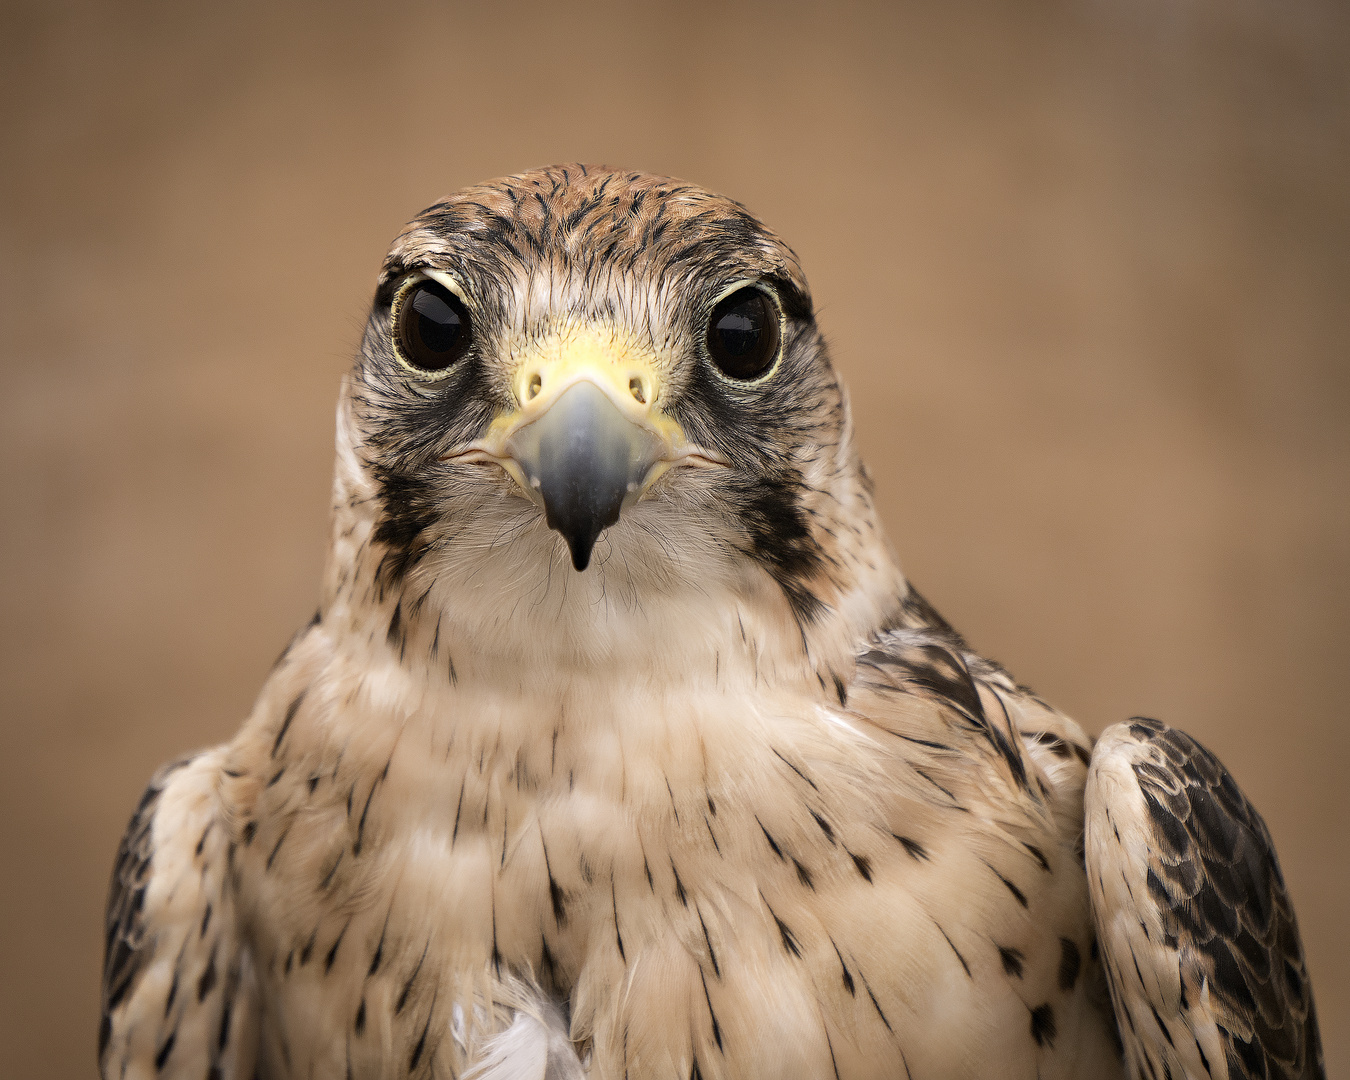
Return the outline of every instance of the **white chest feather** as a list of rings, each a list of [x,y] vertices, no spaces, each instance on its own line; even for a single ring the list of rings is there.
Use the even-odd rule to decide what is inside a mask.
[[[1048,1010],[1070,949],[1086,951],[1089,936],[1082,878],[1061,822],[1078,816],[1073,784],[1025,804],[999,802],[1000,780],[953,748],[933,750],[943,726],[920,701],[903,703],[887,725],[799,690],[769,687],[742,654],[674,687],[646,677],[480,684],[451,669],[443,644],[416,666],[380,641],[359,665],[316,633],[288,658],[235,747],[224,797],[236,809],[241,894],[268,1005],[263,1049],[295,1074],[302,1060],[384,1076],[391,1061],[459,1073],[477,1060],[483,1076],[564,1075],[584,1060],[587,1076],[799,1076],[988,1075],[988,1061],[1006,1061],[1006,1075],[1054,1075],[1049,1050],[1081,1047],[1096,1020],[1082,1000]],[[577,1058],[558,1054],[562,1030]]]

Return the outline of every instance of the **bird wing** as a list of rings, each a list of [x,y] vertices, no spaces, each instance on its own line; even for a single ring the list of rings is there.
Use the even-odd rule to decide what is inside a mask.
[[[1218,759],[1189,736],[1155,721],[1138,718],[1107,729],[1093,751],[1085,796],[1085,855],[1094,919],[1106,966],[1120,1034],[1136,1077],[1240,1078],[1311,1078],[1325,1075],[1310,982],[1292,907],[1265,824]]]
[[[229,879],[232,846],[217,794],[221,753],[218,749],[170,764],[156,774],[139,803],[117,852],[107,908],[99,1059],[103,1077],[188,1076],[222,1080],[252,1076],[256,1038],[256,989],[248,954],[240,946]]]

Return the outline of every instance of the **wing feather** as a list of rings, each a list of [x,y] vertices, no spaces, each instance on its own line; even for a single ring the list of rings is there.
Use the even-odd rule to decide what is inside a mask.
[[[155,775],[131,818],[114,863],[107,912],[99,1051],[100,1071],[105,1078],[184,1077],[230,1080],[252,1076],[256,1034],[256,991],[248,954],[240,947],[229,881],[230,843],[216,796],[220,752],[211,751],[166,766]]]
[[[1156,721],[1137,719],[1107,729],[1095,748],[1086,788],[1086,859],[1093,910],[1121,1033],[1136,1077],[1317,1078],[1325,1075],[1311,987],[1293,911],[1265,823],[1219,760],[1192,738]]]

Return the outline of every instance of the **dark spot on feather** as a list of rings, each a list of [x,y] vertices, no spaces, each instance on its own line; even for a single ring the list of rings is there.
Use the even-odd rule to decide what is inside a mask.
[[[397,1000],[394,1012],[396,1017],[406,1005],[409,995],[426,957],[429,946],[429,940],[414,969],[404,984]]]
[[[325,975],[330,972],[334,964],[338,950],[346,931],[347,927],[345,924],[325,957],[324,966],[324,971]]]
[[[467,776],[462,780],[460,793],[458,799],[454,823],[452,831],[451,846],[453,847],[456,841],[461,818],[465,791],[467,784]],[[350,794],[349,796],[349,814],[350,812]]]
[[[216,959],[217,945],[213,944],[208,958],[207,965],[198,981],[197,990],[197,999],[199,1003],[203,1002],[216,985],[217,979]]]
[[[233,997],[227,996],[224,1002],[217,1039],[217,1050],[223,1053],[227,1046],[230,1032],[233,1007]]]
[[[330,886],[341,863],[345,855],[345,849],[338,853],[337,857],[319,884],[320,891],[326,890]]]
[[[792,861],[796,869],[799,881],[803,885],[814,890],[812,878],[809,872],[795,857]]]
[[[696,909],[705,940],[711,962],[716,976],[720,979],[721,975],[720,966],[714,949],[700,908],[696,905]]]
[[[1031,1010],[1030,1023],[1030,1034],[1038,1046],[1052,1046],[1057,1033],[1057,1029],[1052,1007],[1049,1003],[1045,1003]]]
[[[687,906],[687,895],[679,874],[672,858],[671,864],[677,896],[683,906]]]
[[[947,808],[965,812],[969,812],[968,808],[960,804],[951,790],[939,783],[923,769],[915,767],[914,772],[943,794],[954,804]]]
[[[1132,944],[1129,948],[1131,957],[1138,981],[1139,987],[1146,987],[1146,983],[1136,957],[1133,950]]]
[[[674,818],[676,825],[679,826],[679,818],[678,809],[671,785],[668,779],[665,780]]]
[[[565,924],[567,919],[565,894],[552,874],[547,848],[541,836],[541,844],[545,860],[551,905],[556,925],[560,928]]]
[[[873,879],[871,865],[870,861],[867,857],[849,853],[858,871],[867,882],[871,883]]]
[[[370,787],[358,824],[356,837],[352,846],[353,855],[358,857],[362,849],[364,830],[372,799],[379,782],[378,778]]]
[[[1033,733],[1036,740],[1046,746],[1055,756],[1066,759],[1072,756],[1072,752],[1067,743],[1060,737],[1046,733]]]
[[[882,1010],[876,997],[864,975],[859,970],[859,976],[875,1010],[889,1032],[894,1033],[892,1026]]]
[[[831,943],[835,950],[841,966],[842,975],[842,979],[844,987],[851,997],[856,997],[856,990],[853,978],[848,968],[836,943],[831,939]]]
[[[706,827],[715,850],[720,857],[721,854],[720,845],[718,842],[707,815],[703,815]]]
[[[1028,908],[1028,903],[1027,898],[1019,888],[990,864],[986,862],[986,865],[1004,885],[1023,908]]]
[[[286,711],[283,722],[275,738],[271,753],[272,758],[276,757],[282,742],[304,698],[307,691],[303,689],[291,702]]]
[[[776,841],[760,821],[756,818],[757,823],[760,824],[761,830],[773,853],[781,860],[785,860],[785,856]]]
[[[1011,947],[997,946],[1004,971],[1009,976],[1021,978],[1023,974],[1023,963],[1024,957],[1020,950]]]
[[[907,837],[892,833],[894,837],[904,848],[908,855],[917,860],[927,861],[929,856],[925,848],[919,843]]]
[[[612,907],[616,941],[617,947],[621,958],[626,964],[626,956],[624,945],[619,926],[619,919],[617,909],[617,900],[613,876],[611,872]]]
[[[540,964],[541,980],[544,987],[556,991],[559,986],[556,963],[548,946],[546,939],[541,936],[541,960]]]
[[[1150,1010],[1157,1025],[1166,1039],[1169,1045],[1175,1046],[1173,1039],[1166,1025],[1158,1013],[1156,1007],[1150,1003]]]
[[[435,1001],[433,997],[432,1005],[422,1032],[411,1054],[408,1069],[410,1073],[416,1069],[425,1047],[435,1005]]]
[[[1061,949],[1061,955],[1058,973],[1058,981],[1060,989],[1067,992],[1072,989],[1076,982],[1081,968],[1081,953],[1076,943],[1070,939],[1061,937],[1060,941]]]
[[[389,915],[387,912],[386,917],[378,943],[367,972],[367,977],[373,976],[378,970],[381,964],[382,960],[383,947],[387,930]]]
[[[289,832],[289,827],[278,839],[267,859],[265,865],[265,869],[270,872],[281,848]]]
[[[777,750],[771,748],[773,753],[790,768],[793,772],[810,786],[814,790],[818,790],[817,786],[802,770],[792,763]]]
[[[711,1020],[713,1033],[718,1050],[724,1052],[720,1026],[714,1011],[706,981],[706,977],[700,965],[700,975]]]
[[[155,1057],[155,1067],[157,1071],[162,1071],[175,1044],[176,1040],[176,1030],[171,1032],[158,1051]]]
[[[826,838],[831,844],[835,843],[834,831],[828,822],[819,814],[812,809],[810,813],[824,834]]]
[[[242,833],[243,842],[246,847],[250,845],[256,835],[257,825],[255,821],[249,821],[244,826]]]
[[[355,1018],[354,1027],[354,1031],[357,1036],[361,1036],[363,1034],[366,1022],[366,1001],[363,995],[360,1001]]]
[[[303,946],[299,956],[299,960],[300,966],[305,966],[311,957],[317,936],[317,925],[304,946]]]
[[[972,977],[971,970],[967,962],[950,937],[942,927],[935,922],[940,932],[955,955],[960,963],[967,977]]]
[[[802,954],[796,938],[792,931],[776,914],[765,900],[765,904],[779,931],[781,940],[785,950],[795,957],[800,958]]]
[[[911,736],[898,732],[891,732],[899,738],[907,742],[935,750],[949,752],[953,752],[953,747],[947,744],[928,739]]]

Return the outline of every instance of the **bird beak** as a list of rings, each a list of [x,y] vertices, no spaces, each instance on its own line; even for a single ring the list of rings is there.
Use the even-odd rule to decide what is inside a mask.
[[[617,522],[623,509],[638,501],[658,478],[672,467],[717,467],[729,464],[718,455],[689,443],[678,424],[658,407],[662,385],[653,363],[621,346],[613,337],[585,327],[540,346],[519,365],[513,383],[519,407],[495,419],[486,436],[443,458],[448,461],[496,463],[512,476],[525,495],[544,509],[548,525],[566,539],[576,570],[586,570],[598,535]]]

